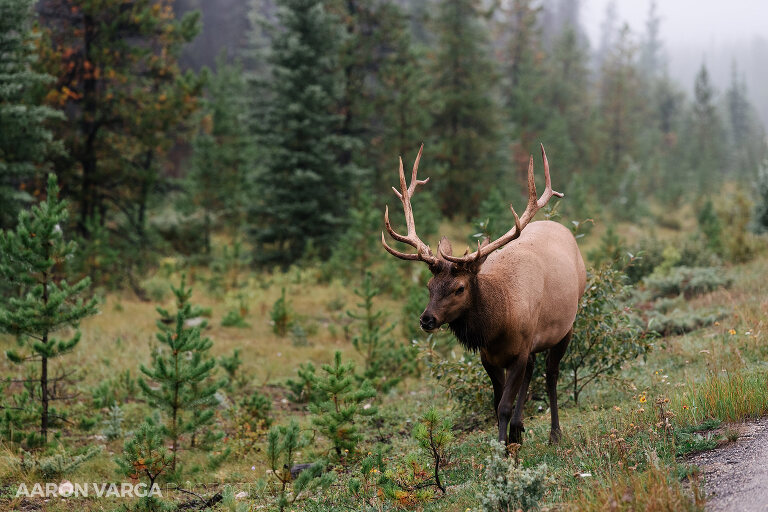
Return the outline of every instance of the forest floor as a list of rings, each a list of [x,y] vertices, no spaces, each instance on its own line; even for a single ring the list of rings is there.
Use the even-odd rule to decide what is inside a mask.
[[[707,510],[714,512],[762,512],[768,510],[768,435],[768,417],[738,425],[738,439],[715,449],[698,453],[688,458],[687,462],[698,467],[704,479],[703,489],[707,497]]]
[[[720,320],[687,333],[658,339],[649,357],[628,362],[619,374],[595,383],[574,403],[564,387],[561,398],[563,439],[559,446],[549,446],[549,410],[537,401],[526,406],[524,444],[518,455],[522,468],[534,468],[545,463],[552,481],[541,504],[545,510],[702,510],[699,488],[711,495],[713,510],[740,510],[741,505],[721,500],[753,493],[736,491],[737,485],[753,486],[751,478],[768,472],[743,466],[743,462],[768,460],[768,420],[749,423],[768,413],[768,255],[763,251],[748,263],[725,265],[721,271],[732,279],[732,286],[682,300],[688,310],[706,312],[715,307],[725,309]],[[62,427],[57,449],[71,453],[97,443],[103,452],[64,476],[71,482],[121,482],[114,459],[138,424],[151,412],[135,386],[139,364],[148,364],[156,341],[157,304],[173,310],[168,284],[178,284],[183,269],[194,288],[192,302],[210,309],[206,334],[215,342],[210,353],[218,359],[241,348],[242,365],[226,398],[234,402],[257,390],[271,398],[273,425],[285,425],[294,418],[305,432],[312,432],[311,416],[305,405],[293,403],[284,382],[295,378],[298,365],[311,360],[317,367],[330,361],[336,349],[360,366],[363,360],[351,344],[348,312],[361,300],[352,292],[357,285],[316,279],[316,270],[295,268],[286,273],[260,274],[242,269],[237,288],[218,290],[202,270],[175,268],[169,260],[143,284],[154,293],[153,302],[141,302],[127,292],[106,292],[98,315],[81,322],[81,345],[60,363],[78,367],[77,402],[69,405],[73,424]],[[485,466],[490,454],[489,438],[495,437],[492,411],[485,411],[471,423],[462,419],[464,410],[450,399],[442,382],[424,369],[419,377],[409,377],[378,399],[381,422],[365,428],[359,456],[384,446],[387,468],[414,488],[422,484],[407,479],[412,460],[429,469],[430,460],[422,457],[411,432],[431,404],[454,418],[455,437],[444,472],[445,494],[424,487],[395,501],[373,494],[369,502],[379,510],[462,511],[477,508],[488,479]],[[183,450],[184,478],[209,498],[223,485],[237,486],[249,494],[239,503],[270,511],[275,505],[265,458],[266,438],[260,431],[254,445],[239,449],[216,471],[205,469],[207,452],[195,449]],[[103,511],[126,505],[126,500],[76,499],[47,501],[14,497],[19,484],[41,481],[37,474],[20,470],[16,450],[0,444],[0,510]],[[347,492],[350,479],[360,471],[360,458],[332,466],[339,479],[328,491],[296,502],[296,510],[357,510]],[[270,321],[270,310],[284,289],[295,318],[307,331],[304,341],[274,335]],[[388,323],[397,324],[392,336],[401,336],[401,323],[418,321],[403,315],[404,294],[387,293],[376,299],[376,309],[388,312]],[[101,433],[109,411],[102,398],[115,395],[124,413],[123,437],[109,442]],[[309,462],[328,453],[327,441],[315,435],[312,447],[295,462]],[[221,326],[228,311],[245,309],[246,328]],[[22,375],[20,368],[0,359],[0,375]],[[188,494],[171,493],[168,500],[180,504],[194,501]],[[223,406],[218,424],[231,432],[232,425]],[[453,346],[446,358],[474,357]],[[0,337],[0,351],[14,346],[14,339]],[[728,473],[731,467],[745,468],[738,477]],[[481,390],[490,394],[490,387],[483,376]],[[84,419],[92,419],[90,428],[80,427]]]

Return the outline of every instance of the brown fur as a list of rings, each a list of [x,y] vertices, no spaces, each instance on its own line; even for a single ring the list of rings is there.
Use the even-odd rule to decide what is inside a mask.
[[[557,223],[549,221],[531,222],[536,213],[554,196],[563,197],[552,189],[546,152],[541,146],[545,180],[545,192],[537,199],[533,168],[533,157],[529,159],[528,176],[529,201],[521,218],[512,210],[516,225],[494,242],[486,241],[475,252],[454,258],[448,239],[442,238],[436,256],[417,235],[411,200],[417,188],[429,180],[417,180],[418,165],[422,154],[423,144],[414,163],[410,185],[406,181],[402,159],[399,166],[400,190],[394,189],[403,206],[407,230],[405,236],[392,229],[386,208],[384,219],[386,228],[391,237],[416,249],[416,253],[403,253],[388,246],[382,231],[382,244],[389,253],[401,259],[426,262],[434,275],[429,283],[430,301],[420,319],[422,330],[433,331],[446,323],[466,349],[479,352],[484,367],[492,381],[494,393],[494,405],[499,424],[499,440],[506,444],[509,432],[512,441],[520,443],[523,428],[522,412],[537,353],[547,351],[546,377],[551,413],[550,442],[559,442],[560,434],[557,404],[557,383],[560,363],[571,337],[579,302],[586,285],[585,267],[574,237],[568,229]]]
[[[431,329],[447,324],[466,349],[478,351],[494,385],[495,403],[500,424],[499,440],[507,442],[506,424],[516,397],[527,394],[527,385],[522,389],[522,378],[530,356],[552,349],[569,336],[586,283],[585,266],[573,235],[562,225],[549,221],[531,222],[518,237],[477,265],[465,267],[440,259],[437,265],[430,266],[434,275],[429,283],[430,301],[421,318],[433,317],[435,325]],[[552,424],[553,441],[559,435],[559,424]],[[442,253],[450,254],[450,247],[445,240],[441,244]],[[523,427],[520,422],[512,425],[513,433]],[[462,285],[465,291],[456,294]],[[556,418],[556,404],[552,410]]]

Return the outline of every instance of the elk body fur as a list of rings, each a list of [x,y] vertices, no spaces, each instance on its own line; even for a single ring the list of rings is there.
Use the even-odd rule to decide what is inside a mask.
[[[421,150],[415,164],[410,186],[406,187],[401,161],[401,192],[395,191],[403,203],[408,233],[405,237],[393,231],[385,212],[385,226],[393,238],[417,248],[416,254],[401,253],[388,246],[382,233],[382,240],[386,249],[398,258],[425,261],[434,275],[428,284],[430,300],[420,319],[422,330],[433,331],[446,323],[466,349],[479,352],[483,365],[491,380],[494,394],[494,406],[499,424],[499,441],[521,442],[523,408],[537,353],[547,352],[546,378],[552,419],[550,441],[557,442],[560,436],[556,388],[560,363],[569,342],[580,299],[585,290],[586,278],[585,266],[574,237],[568,229],[558,223],[549,221],[530,222],[536,212],[554,195],[562,196],[551,189],[548,165],[542,146],[546,186],[541,198],[537,199],[533,176],[533,161],[529,165],[529,202],[525,212],[520,219],[512,209],[516,225],[494,242],[487,241],[471,254],[458,257],[453,256],[450,242],[444,237],[439,243],[437,256],[417,237],[410,200],[417,187],[428,181],[415,179]]]

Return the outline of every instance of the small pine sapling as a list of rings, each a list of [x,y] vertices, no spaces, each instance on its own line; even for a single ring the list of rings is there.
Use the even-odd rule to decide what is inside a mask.
[[[156,336],[162,347],[153,353],[151,367],[140,366],[141,372],[155,384],[151,385],[141,378],[139,384],[150,405],[164,411],[168,419],[163,428],[163,433],[172,443],[172,467],[175,471],[181,435],[188,434],[194,436],[196,432],[212,423],[214,418],[213,407],[217,404],[216,391],[226,383],[212,380],[216,360],[207,353],[212,345],[211,339],[201,337],[201,330],[205,325],[188,326],[187,320],[200,316],[201,310],[189,302],[193,291],[185,286],[185,278],[182,278],[181,287],[171,287],[177,299],[177,310],[174,315],[161,308],[156,308],[161,317],[157,324],[160,332]]]
[[[360,468],[359,477],[352,477],[348,482],[347,487],[348,491],[356,503],[360,504],[364,503],[372,509],[381,509],[380,498],[380,488],[385,486],[389,483],[386,475],[386,467],[381,449],[378,446],[377,449],[364,458],[360,464]]]
[[[353,291],[363,301],[357,304],[358,312],[347,311],[347,315],[356,322],[357,333],[352,338],[353,345],[357,351],[363,357],[365,365],[361,379],[366,379],[372,382],[379,392],[386,392],[400,382],[403,377],[414,370],[415,354],[409,354],[408,348],[401,343],[399,344],[388,335],[394,330],[394,325],[386,326],[384,318],[385,312],[381,310],[375,310],[374,301],[380,290],[375,287],[370,272],[366,272],[361,287]]]
[[[274,489],[277,495],[277,505],[281,512],[301,498],[318,488],[325,489],[335,480],[335,474],[331,472],[324,472],[325,462],[321,460],[299,470],[295,466],[295,457],[298,452],[309,444],[309,440],[300,434],[298,423],[292,420],[288,426],[276,426],[269,431],[267,441],[267,463],[272,475],[277,481],[277,487]]]
[[[234,406],[229,409],[228,414],[232,421],[232,432],[230,437],[236,446],[235,450],[238,455],[242,457],[246,456],[262,438],[264,433],[270,426],[272,422],[270,415],[272,404],[268,397],[255,390],[253,393],[243,398]]]
[[[370,403],[371,399],[375,398],[376,392],[368,380],[363,380],[355,386],[354,363],[341,364],[341,352],[336,351],[333,365],[326,364],[321,367],[326,374],[317,378],[316,385],[326,397],[325,401],[310,403],[309,408],[313,415],[312,422],[318,429],[320,433],[330,441],[338,459],[342,459],[346,453],[355,451],[357,444],[364,438],[358,431],[357,424],[362,418],[372,416],[377,413],[377,408]]]
[[[453,425],[449,418],[441,416],[434,406],[428,409],[419,422],[414,428],[413,435],[426,455],[432,458],[434,466],[434,473],[435,485],[439,488],[442,493],[445,493],[445,488],[440,479],[440,464],[446,462],[448,455],[447,453],[448,447],[454,438],[452,431]]]
[[[285,288],[282,288],[280,297],[274,304],[270,314],[274,334],[283,337],[287,335],[291,322],[290,320],[291,314],[290,302],[286,299]]]
[[[172,470],[175,458],[164,446],[164,436],[162,429],[149,422],[144,422],[137,430],[132,438],[125,442],[122,454],[114,459],[121,473],[133,480],[146,480],[149,490],[148,495],[141,498],[140,509],[147,510],[162,510],[166,507],[154,497],[153,489],[158,479]]]
[[[124,417],[122,409],[117,405],[112,405],[109,410],[107,417],[103,421],[104,428],[102,434],[110,441],[118,439],[123,436],[122,425]]]
[[[219,366],[223,368],[227,375],[227,389],[231,390],[233,383],[235,383],[237,379],[237,371],[242,364],[242,360],[240,357],[240,349],[236,348],[233,352],[232,356],[221,356],[218,361]]]
[[[298,380],[288,379],[285,383],[290,392],[289,399],[293,402],[299,404],[305,404],[315,402],[321,402],[325,400],[325,395],[316,385],[318,379],[315,367],[310,361],[299,365],[297,372]]]
[[[66,262],[76,254],[76,243],[64,241],[63,231],[68,214],[67,203],[58,198],[59,189],[55,175],[50,174],[48,180],[47,199],[29,210],[20,212],[16,229],[0,232],[0,278],[15,289],[15,295],[0,299],[0,331],[16,335],[24,352],[9,350],[5,353],[10,361],[17,364],[29,362],[40,363],[39,386],[34,395],[40,398],[40,435],[42,443],[47,443],[49,429],[60,416],[48,408],[51,401],[62,399],[61,388],[67,377],[67,372],[53,376],[49,375],[49,361],[72,351],[80,340],[80,333],[77,329],[71,337],[56,338],[51,335],[64,328],[76,328],[81,320],[96,313],[96,299],[85,300],[81,297],[90,285],[90,279],[84,278],[73,284],[67,283],[65,271]]]

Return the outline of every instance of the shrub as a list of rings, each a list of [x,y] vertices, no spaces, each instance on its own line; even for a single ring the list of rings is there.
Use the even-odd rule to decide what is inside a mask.
[[[682,294],[687,298],[710,292],[722,287],[729,287],[733,280],[726,275],[721,268],[707,267],[672,267],[667,274],[655,273],[647,277],[644,282],[646,288],[651,294],[651,299],[662,297],[673,297]]]
[[[656,333],[661,336],[681,335],[698,329],[705,326],[713,324],[717,321],[725,318],[729,314],[724,310],[718,309],[713,311],[704,312],[676,310],[667,314],[652,311],[647,314],[647,330]]]
[[[546,465],[542,464],[532,468],[520,468],[514,459],[507,456],[506,446],[492,439],[491,444],[492,452],[485,464],[486,469],[483,490],[477,497],[481,504],[480,511],[485,512],[504,512],[518,510],[536,510],[540,508],[539,504],[548,488],[553,483],[552,478],[548,476],[548,470]]]
[[[574,402],[578,403],[579,396],[586,386],[599,379],[617,372],[624,363],[639,356],[645,357],[651,346],[654,334],[640,329],[634,321],[630,309],[622,305],[620,298],[626,294],[625,277],[623,273],[606,265],[590,271],[585,293],[580,302],[579,311],[574,324],[572,338],[561,364],[561,371],[570,379],[569,386]]]
[[[22,451],[22,455],[18,462],[18,469],[26,473],[33,472],[39,474],[44,481],[50,481],[58,479],[70,473],[85,462],[92,459],[102,451],[101,446],[88,446],[83,449],[82,453],[77,453],[67,452],[61,446],[52,456],[36,457],[29,453]]]
[[[757,188],[757,198],[753,214],[753,220],[752,224],[753,230],[757,233],[765,233],[768,229],[768,158],[763,161],[758,171]]]
[[[476,353],[465,353],[459,358],[443,356],[435,347],[436,341],[431,337],[425,343],[421,343],[420,357],[430,372],[431,376],[443,387],[452,401],[455,410],[466,425],[476,424],[482,419],[493,413],[493,397],[490,387],[490,381]]]
[[[228,381],[227,388],[231,389],[232,385],[235,381],[237,376],[237,371],[242,364],[242,360],[240,358],[240,349],[236,348],[233,352],[232,356],[221,356],[218,361],[219,366],[225,370]]]

